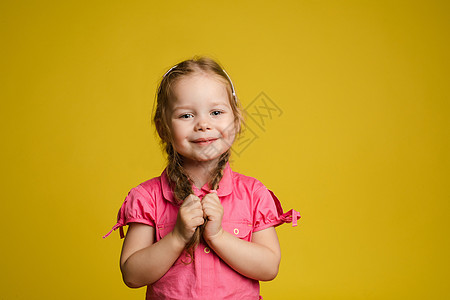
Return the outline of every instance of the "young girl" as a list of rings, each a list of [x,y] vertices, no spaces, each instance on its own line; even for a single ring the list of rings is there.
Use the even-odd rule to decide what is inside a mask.
[[[259,280],[266,281],[276,278],[280,261],[280,249],[276,232],[274,227],[283,223],[292,221],[295,226],[300,215],[294,210],[284,213],[277,198],[258,180],[233,172],[229,166],[230,148],[241,128],[242,116],[231,79],[219,64],[209,58],[197,57],[182,62],[171,68],[163,77],[157,92],[157,105],[154,117],[154,123],[167,153],[168,165],[161,175],[142,183],[130,191],[119,211],[118,221],[113,230],[119,228],[123,239],[123,226],[129,225],[121,253],[120,266],[125,284],[133,288],[147,286],[147,299],[259,299]]]

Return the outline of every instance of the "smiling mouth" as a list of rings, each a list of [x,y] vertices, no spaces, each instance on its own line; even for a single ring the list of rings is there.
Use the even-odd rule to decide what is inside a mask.
[[[193,141],[192,142],[198,145],[208,145],[212,143],[218,139],[216,138],[200,138],[202,139],[197,139]]]

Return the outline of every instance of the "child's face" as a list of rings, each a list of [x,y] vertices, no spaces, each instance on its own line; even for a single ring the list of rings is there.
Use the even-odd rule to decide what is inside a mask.
[[[171,131],[173,145],[176,151],[186,159],[194,161],[209,161],[218,159],[221,155],[229,149],[234,141],[237,130],[232,109],[230,105],[226,85],[213,75],[204,73],[199,73],[182,78],[177,82],[173,88],[173,96],[170,100],[170,108],[168,112],[169,127]]]

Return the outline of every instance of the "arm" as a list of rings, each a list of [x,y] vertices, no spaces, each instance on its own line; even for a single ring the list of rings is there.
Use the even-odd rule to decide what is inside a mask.
[[[189,195],[181,205],[174,230],[159,241],[155,243],[155,229],[147,225],[136,223],[131,223],[123,245],[120,261],[120,265],[124,282],[129,287],[136,288],[151,284],[161,278],[170,268],[182,252],[186,244],[190,239],[198,226],[204,223],[203,214],[201,208],[200,199],[194,195]]]
[[[277,236],[274,226],[269,228],[253,233],[252,243],[240,239],[223,230],[207,242],[210,246],[227,264],[238,272],[247,277],[263,281],[273,280],[277,276],[281,255]]]
[[[131,223],[124,241],[121,255],[120,264],[123,280],[128,287],[135,288],[141,287],[155,282],[165,274],[173,264],[179,256],[184,248],[184,244],[172,232],[168,234],[162,239],[154,244],[155,230],[153,227],[143,224],[135,223]]]
[[[204,213],[208,218],[208,222],[205,228],[204,237],[209,246],[232,268],[243,275],[253,279],[265,281],[272,280],[276,277],[278,270],[281,257],[281,253],[277,235],[274,226],[254,233],[251,242],[244,241],[223,230],[221,225],[223,213],[223,208],[216,194],[209,194],[203,198],[202,202]]]

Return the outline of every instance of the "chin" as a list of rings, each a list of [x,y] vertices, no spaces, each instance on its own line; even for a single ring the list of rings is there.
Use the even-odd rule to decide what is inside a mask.
[[[198,162],[208,162],[213,161],[218,159],[220,157],[208,157],[204,158],[205,157],[196,159]]]
[[[214,161],[219,159],[223,153],[217,154],[218,153],[214,153],[214,155],[197,157],[193,160],[195,160],[199,162],[209,162]]]

